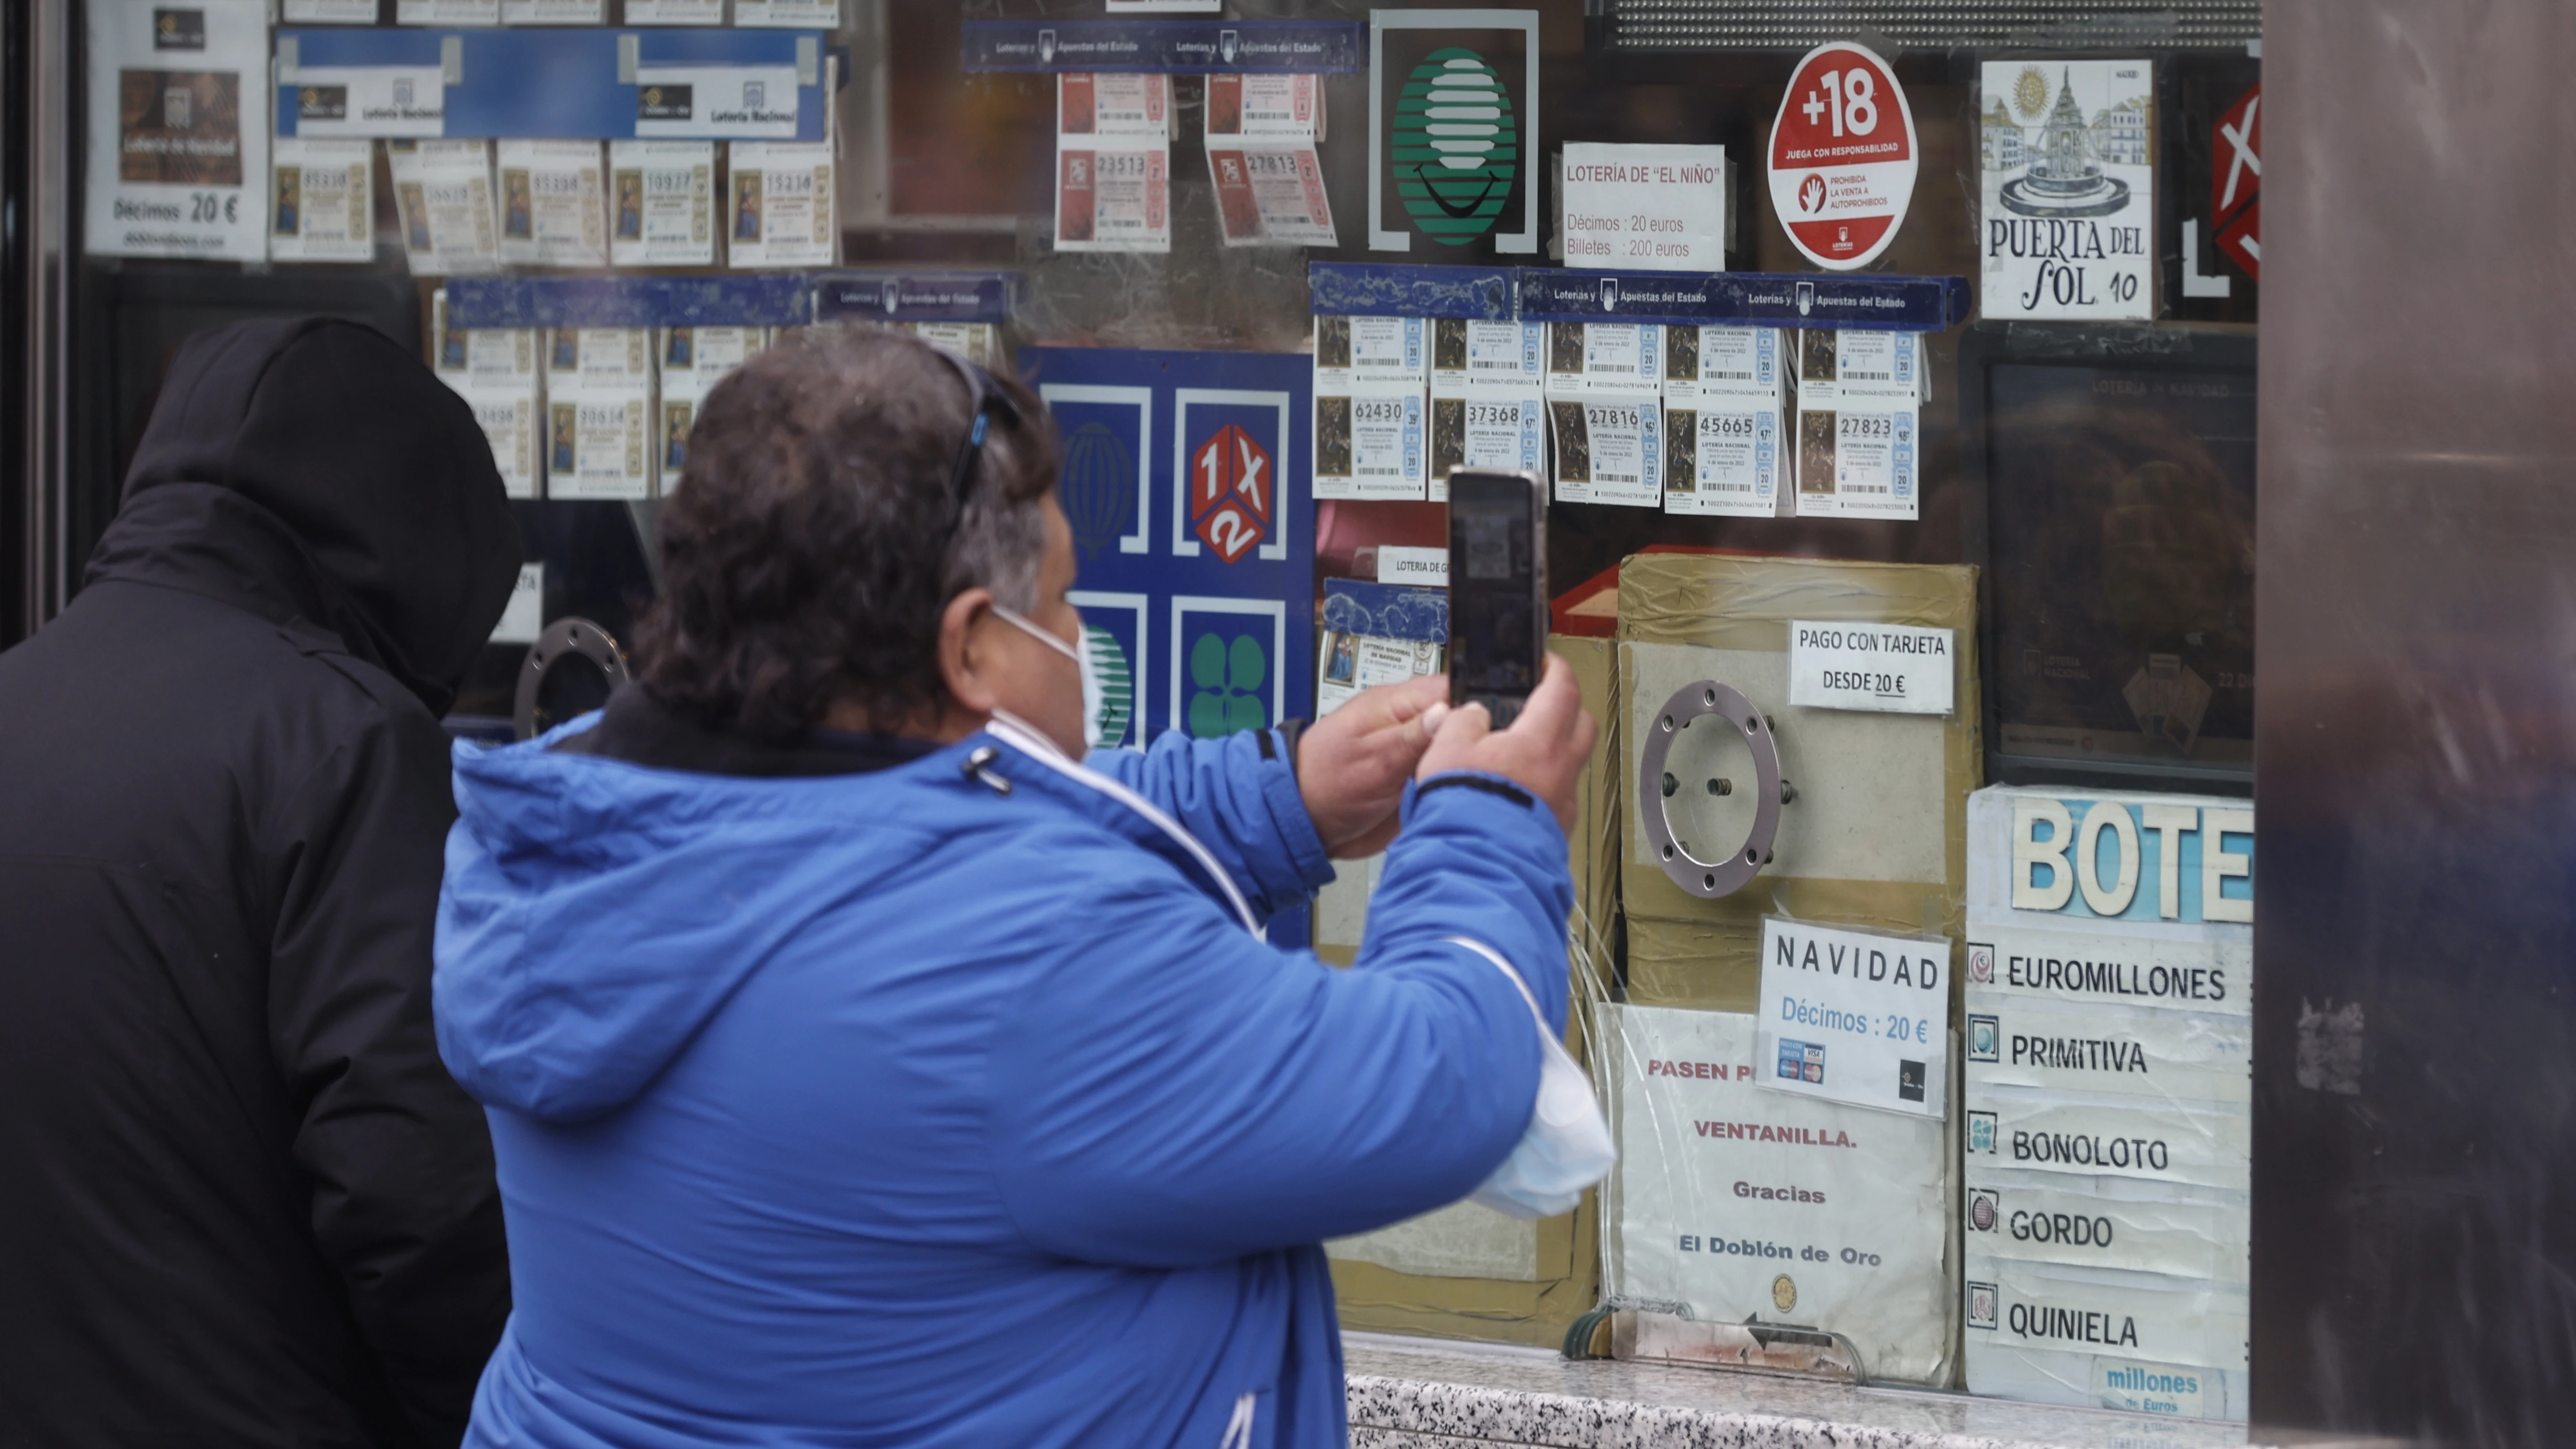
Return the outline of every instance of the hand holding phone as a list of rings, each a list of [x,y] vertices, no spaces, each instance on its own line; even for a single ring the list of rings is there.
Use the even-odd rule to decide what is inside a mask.
[[[1536,474],[1526,471],[1459,469],[1449,474],[1449,563],[1450,597],[1448,661],[1451,705],[1483,704],[1497,730],[1510,726],[1541,679],[1548,614],[1545,569],[1544,490]]]
[[[1449,711],[1418,767],[1417,778],[1426,779],[1445,771],[1468,770],[1501,776],[1530,791],[1550,808],[1562,829],[1571,831],[1578,779],[1598,739],[1598,724],[1583,706],[1570,665],[1550,655],[1538,686],[1528,695],[1525,707],[1509,729],[1492,729],[1482,711],[1461,709]]]

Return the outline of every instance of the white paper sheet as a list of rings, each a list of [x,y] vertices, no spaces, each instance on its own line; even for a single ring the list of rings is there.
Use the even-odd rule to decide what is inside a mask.
[[[610,141],[610,261],[617,266],[712,265],[716,259],[714,215],[714,143],[702,141]]]
[[[415,275],[475,274],[496,271],[500,266],[489,141],[387,141],[386,145],[409,267]]]
[[[1945,1128],[1938,1122],[1759,1091],[1755,1021],[1743,1014],[1628,1006],[1604,1007],[1604,1030],[1613,1040],[1609,1076],[1621,1158],[1606,1203],[1615,1223],[1611,1255],[1615,1291],[1631,1299],[1680,1300],[1701,1320],[1793,1324],[1836,1331],[1852,1339],[1874,1381],[1934,1383],[1948,1374],[1954,1281],[1945,1263],[1948,1211]]]
[[[834,167],[830,143],[728,142],[727,258],[729,266],[740,269],[828,265],[835,259],[838,239]]]
[[[500,140],[496,146],[500,223],[499,246],[501,260],[512,265],[596,268],[608,265],[606,191],[601,144],[595,141],[535,140]]]
[[[374,260],[373,144],[364,140],[305,140],[276,137],[269,189],[270,253],[277,262],[364,262]]]
[[[104,3],[85,6],[88,67],[88,154],[84,248],[90,255],[265,260],[271,225],[268,193],[271,99],[266,12],[261,0],[201,0],[186,8]]]

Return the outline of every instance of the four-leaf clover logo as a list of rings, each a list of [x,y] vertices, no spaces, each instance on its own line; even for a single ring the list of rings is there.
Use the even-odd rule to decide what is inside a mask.
[[[1259,638],[1249,634],[1236,636],[1230,644],[1216,632],[1201,635],[1190,649],[1188,664],[1192,687],[1186,718],[1187,730],[1195,737],[1210,738],[1264,727],[1269,721],[1261,692],[1267,680],[1269,664]]]

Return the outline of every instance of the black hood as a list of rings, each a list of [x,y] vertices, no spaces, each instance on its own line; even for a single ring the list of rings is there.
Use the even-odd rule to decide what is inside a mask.
[[[291,613],[338,634],[350,652],[380,666],[441,715],[496,623],[514,587],[522,556],[520,538],[485,435],[468,406],[419,361],[380,333],[349,321],[309,318],[238,322],[196,333],[182,346],[171,366],[125,484],[123,505],[89,564],[88,580],[125,579],[224,597],[269,616]]]

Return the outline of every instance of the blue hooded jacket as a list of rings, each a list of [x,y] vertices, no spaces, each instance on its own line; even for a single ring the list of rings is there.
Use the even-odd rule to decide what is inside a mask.
[[[1266,731],[1072,760],[1005,721],[963,742],[853,773],[773,779],[653,767],[552,746],[595,725],[587,718],[536,742],[490,750],[460,744],[434,984],[440,1048],[456,1078],[489,1108],[510,1241],[515,1310],[481,1384],[468,1443],[481,1446],[924,1445],[1339,1449],[1346,1437],[1340,1348],[1322,1239],[1392,1223],[1460,1198],[1501,1163],[1532,1116],[1541,1041],[1521,989],[1463,937],[1512,962],[1557,1032],[1566,1011],[1567,844],[1545,807],[1505,781],[1460,773],[1411,788],[1354,970],[1264,944],[1259,924],[1331,876],[1278,734]]]

